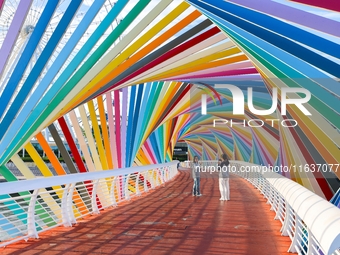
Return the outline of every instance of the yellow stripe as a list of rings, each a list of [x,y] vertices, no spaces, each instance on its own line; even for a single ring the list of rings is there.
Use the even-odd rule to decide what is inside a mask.
[[[96,114],[94,106],[93,100],[92,100],[87,103],[88,106],[93,129],[97,147],[99,154],[100,160],[103,167],[103,169],[108,169],[107,161],[106,161],[105,157],[105,153],[104,148],[102,142],[102,138],[100,132]]]
[[[222,50],[213,53],[207,52],[206,56],[201,57],[202,54],[198,53],[189,56],[190,62],[178,66],[179,62],[175,62],[173,66],[171,65],[167,66],[166,70],[161,73],[148,77],[147,80],[159,80],[166,77],[167,78],[180,75],[181,74],[187,74],[193,72],[202,70],[201,65],[209,63],[214,67],[216,67],[216,60],[220,60],[224,58],[229,57],[236,54],[241,53],[240,49],[234,47],[230,49]],[[233,44],[223,44],[227,47],[231,47]],[[140,81],[143,82],[143,80]]]
[[[15,153],[11,159],[11,160],[24,176],[25,178],[29,180],[30,179],[34,179],[35,177],[35,176],[22,159],[16,154]]]
[[[34,162],[37,166],[42,174],[46,177],[47,176],[53,176],[53,175],[40,156],[31,143],[27,143],[24,147],[31,157]],[[62,219],[61,210],[60,206],[57,204],[53,197],[49,194],[43,194],[45,195],[41,195],[41,196],[44,201],[49,207],[49,208],[53,208],[53,213],[59,218],[57,219]],[[60,191],[56,191],[56,193],[60,199],[62,196],[63,192],[59,190]],[[52,186],[53,190],[56,190],[61,189],[61,186]]]
[[[40,170],[43,175],[47,177],[53,176],[53,175],[45,163],[42,159],[41,157],[31,143],[27,143],[25,147],[26,150],[29,154],[37,166]]]
[[[69,114],[70,119],[72,123],[74,131],[75,131],[78,142],[82,151],[88,170],[91,172],[95,171],[95,167],[90,154],[88,148],[87,144],[84,138],[84,135],[79,125],[79,123],[76,115],[74,111],[71,111]]]
[[[108,169],[113,169],[113,164],[111,155],[111,151],[109,138],[107,124],[105,113],[105,111],[103,102],[103,98],[104,97],[100,96],[97,99],[97,101],[100,117],[101,126],[102,130],[102,134],[104,143],[105,151],[105,158],[107,159]]]
[[[97,171],[101,170],[103,169],[97,151],[93,137],[91,129],[88,122],[87,115],[85,111],[85,107],[82,105],[83,106],[79,106],[78,108],[82,121],[85,132],[86,133],[87,143],[90,149],[92,158],[93,159],[96,170]]]

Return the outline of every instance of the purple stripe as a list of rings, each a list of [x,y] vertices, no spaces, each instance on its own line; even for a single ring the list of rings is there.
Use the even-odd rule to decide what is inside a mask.
[[[261,12],[275,16],[279,18],[282,18],[295,23],[327,33],[336,36],[340,37],[340,28],[339,30],[340,23],[336,21],[329,19],[301,10],[279,3],[273,1],[263,0],[229,0],[229,1]]]
[[[22,26],[29,10],[32,2],[32,0],[21,0],[14,16],[8,31],[7,32],[6,37],[4,41],[0,50],[0,78],[7,62],[11,52],[14,46]],[[1,5],[3,4],[2,2]]]

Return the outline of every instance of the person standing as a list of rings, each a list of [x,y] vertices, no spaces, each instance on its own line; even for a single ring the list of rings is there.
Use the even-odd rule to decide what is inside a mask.
[[[198,160],[198,156],[195,156],[191,168],[192,166],[192,175],[194,182],[193,186],[193,190],[192,195],[195,196],[201,196],[202,194],[200,192],[200,169],[201,167]]]
[[[229,168],[230,162],[229,164],[228,156],[225,154],[223,154],[221,155],[223,160],[219,165],[219,188],[221,196],[220,200],[223,201],[231,200],[230,199],[229,180]]]

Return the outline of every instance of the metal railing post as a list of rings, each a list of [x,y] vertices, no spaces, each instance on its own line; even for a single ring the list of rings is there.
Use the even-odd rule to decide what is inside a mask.
[[[139,196],[141,195],[141,192],[139,190],[139,180],[140,172],[138,172],[136,179],[136,185],[135,183],[136,189],[136,195]]]
[[[151,189],[154,189],[155,187],[155,182],[154,173],[155,175],[154,171],[156,170],[152,169],[151,178],[150,182],[151,184]],[[149,174],[150,176],[150,173]]]
[[[156,174],[155,187],[156,187],[161,184],[160,181],[161,183],[160,178],[161,180],[160,176],[160,172],[159,174],[160,170],[158,167],[156,170]]]
[[[30,199],[30,202],[28,207],[27,220],[27,233],[28,237],[39,238],[35,225],[35,206],[37,199],[37,197],[39,193],[39,189],[35,189]]]
[[[130,175],[129,173],[126,178],[126,180],[124,190],[124,194],[125,192],[124,196],[126,200],[130,200],[130,196],[128,187]]]
[[[298,252],[297,245],[300,240],[299,241],[299,237],[298,233],[299,229],[301,226],[300,222],[300,218],[299,216],[295,214],[295,227],[294,236],[291,244],[288,250],[288,252],[296,252],[296,253]]]
[[[147,182],[148,180],[147,179],[148,171],[145,171],[143,175],[144,179],[144,192],[148,192],[149,190],[148,189]]]
[[[278,198],[278,205],[275,217],[273,218],[276,220],[280,219],[281,216],[280,215],[283,209],[283,207],[282,198],[280,194],[277,194]]]
[[[312,233],[311,233],[309,228],[308,227],[306,228],[308,237],[306,238],[308,238],[308,242],[306,254],[313,254],[312,249],[313,251],[312,243],[313,245],[313,242]]]
[[[113,177],[113,179],[111,183],[110,197],[112,202],[112,206],[116,207],[117,205],[117,203],[115,195],[115,190],[116,186],[117,178]]]
[[[71,183],[69,189],[68,188],[67,201],[67,206],[66,206],[68,214],[68,218],[70,223],[73,224],[77,223],[75,216],[73,212],[73,197],[74,191],[76,184],[77,183]]]
[[[72,225],[69,218],[68,207],[68,202],[67,204],[68,196],[68,191],[71,184],[67,184],[64,188],[64,189],[61,202],[62,218],[62,223],[64,227],[68,227],[72,226]]]
[[[278,210],[278,198],[279,194],[278,193],[275,189],[276,188],[272,187],[273,193],[274,198],[273,199],[273,203],[272,208],[276,213]]]
[[[95,179],[97,180],[93,180],[92,193],[91,199],[92,213],[94,214],[98,214],[100,213],[98,207],[96,199],[97,201],[97,190],[99,182],[99,179]]]
[[[282,236],[288,236],[289,234],[288,235],[290,219],[291,215],[290,206],[288,203],[285,203],[285,216],[282,228],[281,229]]]

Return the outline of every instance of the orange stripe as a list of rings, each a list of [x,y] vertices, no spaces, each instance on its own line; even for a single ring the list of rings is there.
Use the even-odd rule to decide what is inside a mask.
[[[42,133],[41,132],[36,135],[36,138],[44,151],[45,151],[46,155],[50,161],[56,172],[59,176],[62,175],[66,175],[65,171],[61,165],[58,159],[52,150]],[[89,212],[87,208],[77,191],[74,191],[73,195],[73,199],[75,204],[78,208],[79,206],[83,206],[84,208],[82,213],[85,214]]]
[[[57,157],[52,150],[42,133],[41,132],[36,135],[36,138],[44,151],[45,151],[46,155],[50,161],[55,170],[58,175],[65,175],[66,173],[59,161]]]
[[[101,96],[100,95],[97,99],[97,101],[100,117],[101,126],[102,130],[102,134],[104,142],[105,152],[108,165],[108,169],[113,169],[113,164],[112,160],[110,143],[109,138],[105,113],[103,102],[103,97]]]

